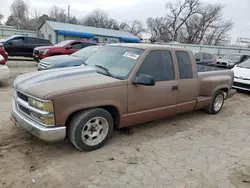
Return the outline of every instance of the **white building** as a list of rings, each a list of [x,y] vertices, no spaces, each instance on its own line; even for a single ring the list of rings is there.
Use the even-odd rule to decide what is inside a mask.
[[[101,43],[115,43],[126,42],[135,43],[140,42],[140,39],[129,32],[106,29],[93,27],[89,27],[81,25],[76,25],[72,24],[64,23],[49,21],[45,21],[38,29],[39,38],[40,37],[44,37],[42,38],[48,39],[54,44],[58,43],[64,40],[73,40],[86,39],[95,41]]]

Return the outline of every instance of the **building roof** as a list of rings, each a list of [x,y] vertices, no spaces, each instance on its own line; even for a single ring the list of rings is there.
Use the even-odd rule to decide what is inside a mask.
[[[72,34],[76,36],[80,36],[85,37],[83,36],[89,37],[93,37],[94,35],[105,36],[115,37],[119,38],[124,41],[130,41],[139,42],[140,40],[139,38],[130,33],[125,31],[121,31],[109,29],[99,28],[86,26],[80,25],[71,24],[58,22],[50,21],[45,21],[51,28],[60,34],[65,35],[69,34],[68,35]]]

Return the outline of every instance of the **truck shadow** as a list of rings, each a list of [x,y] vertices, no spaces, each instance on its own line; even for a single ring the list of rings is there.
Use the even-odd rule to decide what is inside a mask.
[[[8,61],[36,61],[32,58],[26,58],[14,57],[10,57],[9,56]]]

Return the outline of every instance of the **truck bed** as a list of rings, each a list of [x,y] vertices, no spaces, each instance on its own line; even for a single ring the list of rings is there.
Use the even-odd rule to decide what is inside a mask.
[[[225,70],[227,69],[219,68],[214,66],[210,66],[206,65],[197,64],[197,68],[198,72],[205,72],[216,71]]]

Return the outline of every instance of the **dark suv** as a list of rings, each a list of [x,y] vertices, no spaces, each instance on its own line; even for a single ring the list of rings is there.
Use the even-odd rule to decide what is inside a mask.
[[[45,39],[32,37],[19,35],[17,35],[1,40],[0,42],[3,43],[5,49],[9,56],[15,56],[32,57],[33,55],[33,50],[35,47],[47,45],[52,45],[50,41]]]

